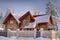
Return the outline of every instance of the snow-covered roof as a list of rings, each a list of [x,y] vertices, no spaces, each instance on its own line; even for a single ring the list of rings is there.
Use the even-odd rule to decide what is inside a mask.
[[[33,23],[29,23],[29,25],[24,27],[25,28],[35,28],[36,24],[34,21]]]
[[[37,23],[48,22],[50,17],[50,15],[45,15],[43,16],[35,17],[35,22]]]
[[[4,18],[4,21],[6,17],[11,13],[17,21],[19,23],[21,21],[18,20],[20,16],[15,14],[12,10],[8,9],[6,14]]]
[[[19,21],[23,22],[21,21],[24,20],[29,14],[30,20],[30,22],[34,22],[35,20],[31,13],[29,12],[31,11],[27,11],[24,15],[19,18]]]
[[[11,9],[7,9],[7,11],[5,15],[5,19],[11,12],[13,14],[14,13]]]
[[[21,22],[18,20],[20,16],[16,15],[13,15],[15,19],[16,19],[19,24]]]

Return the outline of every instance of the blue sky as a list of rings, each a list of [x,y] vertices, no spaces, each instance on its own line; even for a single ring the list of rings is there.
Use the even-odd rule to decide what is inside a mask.
[[[21,16],[22,15],[28,11],[32,11],[31,12],[33,15],[36,9],[37,10],[41,13],[39,14],[45,14],[46,12],[46,4],[50,1],[48,0],[0,0],[0,11],[5,15],[6,12],[9,7],[13,12],[14,10],[14,13]],[[59,6],[60,3],[60,0],[52,0],[57,6],[58,7],[60,8],[60,4]]]

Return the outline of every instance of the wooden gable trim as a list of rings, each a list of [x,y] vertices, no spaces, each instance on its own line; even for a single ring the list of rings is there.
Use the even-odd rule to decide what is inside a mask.
[[[9,19],[10,21],[11,16],[14,20],[16,20],[17,24],[18,23],[16,19],[14,17],[10,12],[9,14],[5,19],[3,23],[4,25]]]
[[[48,14],[44,14],[40,15],[33,15],[33,17],[37,17],[46,15]]]
[[[49,19],[49,20],[52,25],[53,23],[53,19],[51,15]]]
[[[30,16],[30,22],[34,22],[35,20],[33,16],[31,14],[29,10],[28,12],[23,15],[23,16],[19,18],[19,21],[21,21],[27,17],[29,14]]]
[[[38,23],[38,25],[47,24],[49,23],[47,22],[41,22],[43,23]]]

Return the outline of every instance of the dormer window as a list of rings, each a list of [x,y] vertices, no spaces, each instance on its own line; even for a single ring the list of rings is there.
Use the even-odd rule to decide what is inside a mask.
[[[14,22],[14,20],[10,20],[10,24],[13,24]]]

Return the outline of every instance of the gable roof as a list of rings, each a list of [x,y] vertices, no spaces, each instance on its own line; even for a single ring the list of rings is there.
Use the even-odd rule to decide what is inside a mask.
[[[19,18],[19,21],[21,21],[29,15],[30,15],[30,22],[34,22],[35,20],[33,16],[31,14],[29,10],[28,12],[26,12],[23,16]]]
[[[44,15],[35,16],[35,22],[39,24],[42,23],[47,23],[50,22],[48,23],[53,24],[53,20],[52,16],[47,14],[42,14]],[[39,21],[39,19],[40,19],[40,20]]]
[[[4,18],[6,18],[10,13],[13,14],[14,13],[11,9],[7,9],[7,11]]]
[[[40,23],[48,22],[50,17],[50,15],[43,15],[45,16],[41,16],[35,17],[35,21],[37,24]]]
[[[11,13],[10,12],[6,18],[5,18],[3,23],[6,23],[11,17],[15,19],[18,24],[19,20],[17,20],[16,16],[15,16]]]

